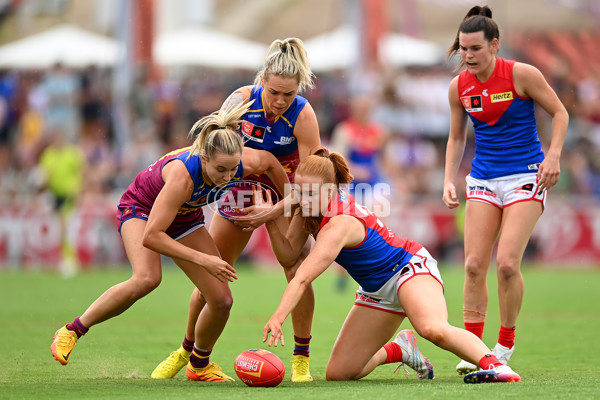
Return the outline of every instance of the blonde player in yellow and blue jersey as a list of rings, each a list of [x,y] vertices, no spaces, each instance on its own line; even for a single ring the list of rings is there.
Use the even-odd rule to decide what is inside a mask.
[[[304,97],[299,95],[304,89],[313,87],[313,77],[303,43],[299,38],[290,38],[283,40],[276,40],[270,45],[262,68],[257,74],[254,85],[242,87],[230,95],[222,107],[254,102],[243,116],[239,131],[246,147],[268,151],[276,157],[287,172],[291,183],[294,179],[294,173],[299,162],[320,147],[319,128],[314,110]],[[252,219],[245,219],[246,212],[252,213],[252,204],[240,204],[236,207],[228,207],[215,214],[210,227],[210,232],[223,259],[231,265],[235,264],[251,237],[252,229],[275,217],[278,224],[286,227],[290,220],[283,215],[283,202],[279,202],[272,212]],[[309,349],[314,303],[314,292],[309,288],[292,314],[292,319],[296,341],[292,362],[291,378],[293,382],[312,382],[309,366]],[[200,290],[194,290],[190,300],[186,332],[182,345],[157,366],[150,376],[156,379],[172,378],[186,363],[193,345],[195,321],[205,302]],[[276,202],[282,199],[283,192],[277,191],[267,175],[254,175],[245,178],[233,192],[235,198],[252,199],[252,186],[258,183],[271,192]],[[288,281],[292,279],[298,266],[307,254],[309,247],[308,241],[298,259],[282,265]]]
[[[499,30],[488,7],[474,6],[467,14],[460,26],[454,42],[449,51],[450,56],[459,53],[461,59],[459,67],[467,67],[450,83],[449,100],[451,111],[451,123],[447,147],[443,200],[450,209],[459,205],[454,181],[464,152],[466,138],[467,115],[474,126],[476,147],[471,171],[466,180],[466,209],[464,229],[465,257],[465,277],[463,297],[463,315],[465,328],[482,338],[488,303],[486,278],[495,243],[499,243],[496,256],[500,313],[500,329],[494,353],[505,365],[514,352],[516,322],[523,301],[524,285],[520,269],[522,258],[533,229],[544,209],[547,190],[557,183],[560,172],[559,160],[566,134],[569,117],[566,109],[538,69],[530,65],[497,57],[499,46]],[[535,113],[535,102],[552,117],[552,137],[547,154],[543,152],[537,129]],[[460,374],[476,371],[476,365],[463,360],[456,366]]]
[[[64,366],[68,363],[77,340],[93,326],[120,314],[157,287],[161,281],[161,254],[171,257],[202,293],[206,303],[195,325],[195,346],[187,364],[186,374],[189,380],[228,382],[234,380],[223,372],[219,366],[208,359],[228,319],[233,298],[228,284],[238,278],[232,265],[220,257],[216,245],[205,227],[202,206],[218,200],[245,177],[257,173],[264,173],[271,178],[277,188],[282,191],[289,181],[281,165],[273,155],[267,152],[246,148],[236,131],[240,118],[252,104],[242,104],[233,108],[216,112],[198,121],[189,133],[196,138],[192,146],[171,152],[141,172],[124,193],[118,206],[117,216],[125,249],[132,267],[132,278],[108,289],[79,317],[56,331],[51,348],[54,358]]]

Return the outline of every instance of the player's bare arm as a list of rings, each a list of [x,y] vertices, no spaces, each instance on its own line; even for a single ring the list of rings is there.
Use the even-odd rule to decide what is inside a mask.
[[[284,346],[285,343],[281,327],[287,317],[298,303],[303,294],[313,281],[327,269],[335,260],[342,248],[346,246],[351,246],[361,241],[360,237],[364,237],[364,227],[356,218],[348,216],[336,216],[320,231],[314,248],[298,269],[295,276],[289,283],[277,309],[265,326],[263,333],[263,342],[268,341],[268,345],[277,347],[279,340]]]
[[[245,86],[230,94],[221,106],[221,110],[225,110],[232,109],[243,103],[247,102],[249,100],[252,86]]]
[[[193,191],[193,182],[182,162],[176,160],[167,164],[162,171],[165,184],[157,197],[150,213],[143,237],[143,245],[148,248],[164,255],[189,261],[202,266],[210,273],[222,281],[233,281],[237,278],[234,268],[220,258],[197,251],[180,243],[169,236],[166,231],[175,218],[178,211],[185,202],[190,199]]]
[[[308,156],[321,147],[319,128],[315,112],[310,104],[306,103],[299,115],[294,130],[294,135],[296,138],[298,145],[298,149],[300,161],[304,160]]]
[[[467,116],[460,101],[458,93],[458,77],[455,77],[451,82],[448,95],[451,111],[451,121],[448,141],[446,150],[445,173],[443,195],[443,200],[448,208],[456,208],[459,204],[454,181],[464,152],[466,141],[466,136]]]
[[[280,193],[284,193],[288,184],[290,183],[287,175],[281,164],[272,153],[262,150],[258,150],[245,147],[242,154],[242,162],[244,169],[244,177],[254,174],[260,174],[265,173],[271,180],[275,184],[276,188]]]
[[[531,98],[543,108],[552,118],[552,137],[550,147],[547,151],[544,160],[540,166],[538,173],[538,183],[540,189],[546,190],[555,185],[558,181],[560,173],[560,158],[568,127],[569,116],[564,106],[554,91],[545,79],[541,72],[536,68],[530,65],[521,63],[515,63],[513,70],[513,79],[515,84],[515,88],[518,94]]]

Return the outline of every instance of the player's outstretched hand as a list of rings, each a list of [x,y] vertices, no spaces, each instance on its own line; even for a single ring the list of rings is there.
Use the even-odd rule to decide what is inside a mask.
[[[284,336],[283,335],[281,323],[280,323],[272,317],[267,323],[264,328],[263,335],[263,343],[268,340],[268,346],[270,347],[274,344],[275,347],[277,347],[280,340],[282,346],[286,345],[285,344]],[[272,334],[269,339],[269,333]]]
[[[273,208],[273,204],[270,190],[265,190],[263,191],[260,182],[257,185],[252,187],[253,195],[253,205],[240,210],[245,214],[243,216],[231,218],[231,219],[236,225],[240,226],[246,230],[254,230],[266,222],[272,219],[271,212]]]

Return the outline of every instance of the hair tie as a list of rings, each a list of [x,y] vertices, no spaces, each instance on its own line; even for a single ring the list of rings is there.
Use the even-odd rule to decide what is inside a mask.
[[[281,44],[280,48],[282,53],[287,53],[288,42],[285,41]]]

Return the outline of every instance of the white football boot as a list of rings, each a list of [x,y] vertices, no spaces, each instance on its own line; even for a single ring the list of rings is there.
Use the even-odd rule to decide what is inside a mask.
[[[492,352],[498,359],[502,364],[507,365],[514,352],[515,347],[510,348],[510,349],[498,343],[497,343],[493,349]]]
[[[478,370],[478,367],[474,364],[470,362],[463,360],[462,360],[457,364],[456,368],[456,372],[457,371],[459,375],[465,375],[474,372]]]

